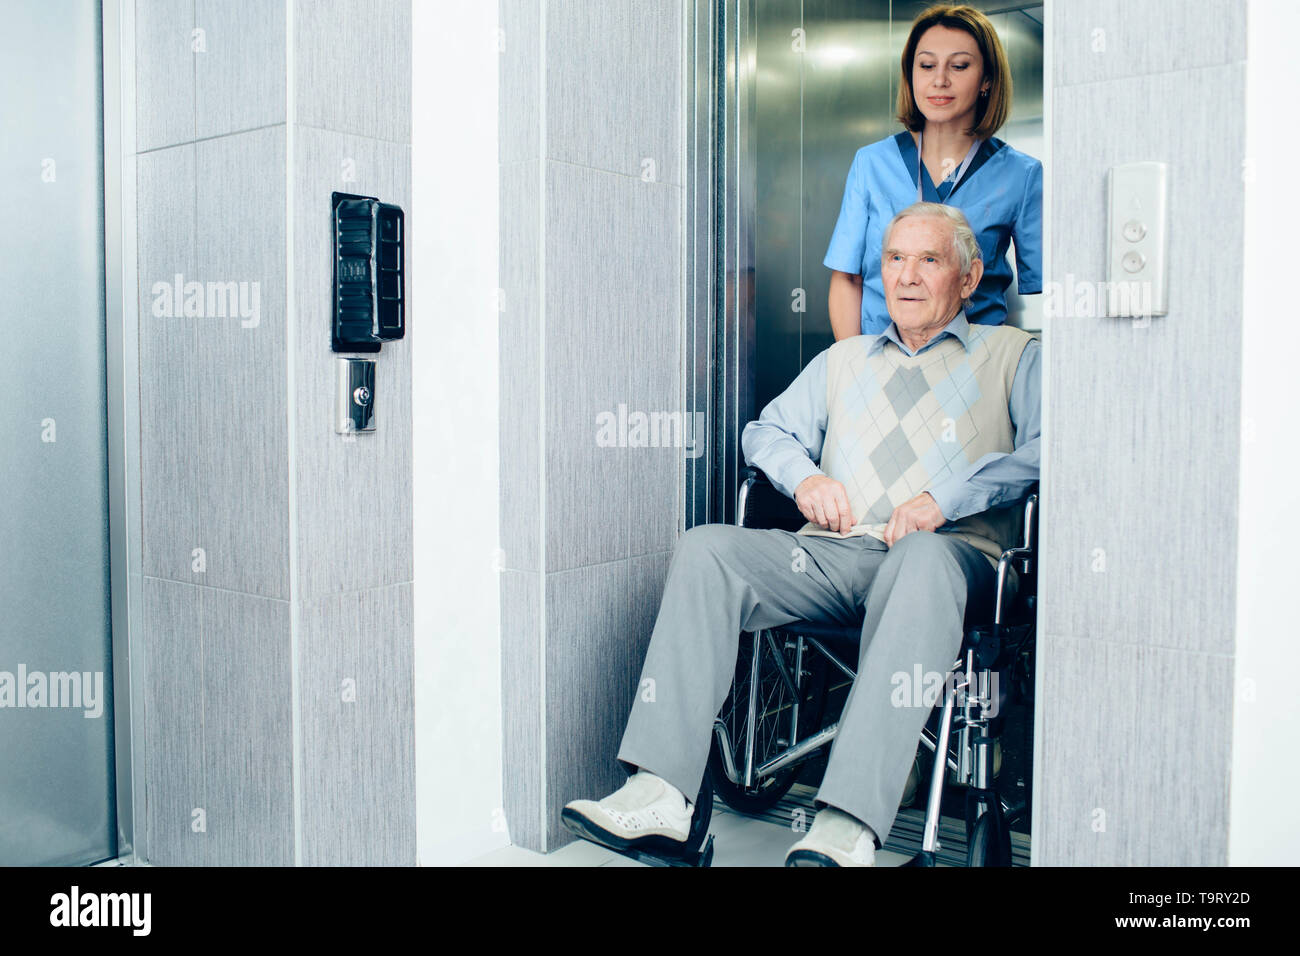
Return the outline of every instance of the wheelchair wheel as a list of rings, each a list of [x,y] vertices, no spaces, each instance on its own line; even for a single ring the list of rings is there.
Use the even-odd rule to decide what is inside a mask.
[[[1000,813],[990,811],[981,814],[976,823],[968,844],[967,867],[1007,867],[1012,866],[1009,831]]]
[[[790,746],[790,726],[795,698],[779,671],[766,634],[760,634],[758,646],[760,657],[754,744],[754,766],[758,767]],[[716,732],[711,741],[708,769],[716,793],[727,806],[739,812],[753,814],[770,808],[788,792],[798,776],[800,765],[788,767],[755,783],[754,787],[746,788],[741,780],[733,782],[728,777]],[[755,645],[746,635],[742,640],[733,683],[719,714],[731,743],[733,761],[739,776],[744,773],[752,656],[745,651]],[[798,736],[800,740],[819,730],[825,699],[827,663],[820,655],[805,645],[798,725]],[[775,642],[787,674],[793,677],[796,657],[795,638],[776,633]]]

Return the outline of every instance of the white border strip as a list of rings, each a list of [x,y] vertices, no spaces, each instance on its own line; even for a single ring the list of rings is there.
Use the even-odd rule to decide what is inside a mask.
[[[104,254],[104,286],[108,420],[108,487],[114,740],[116,808],[117,860],[132,866],[146,858],[145,723],[144,703],[145,655],[141,641],[139,379],[136,224],[135,55],[134,4],[128,0],[104,0],[101,13]]]
[[[1291,162],[1300,150],[1300,135],[1275,97],[1289,85],[1290,41],[1300,27],[1300,10],[1292,0],[1252,0],[1246,5],[1245,130],[1242,159],[1243,216],[1242,385],[1239,442],[1237,557],[1235,570],[1236,619],[1226,862],[1230,865],[1290,866],[1300,848],[1300,817],[1280,810],[1280,798],[1300,785],[1300,772],[1289,754],[1300,707],[1289,665],[1294,653],[1295,552],[1284,519],[1300,510],[1300,490],[1295,481],[1300,462],[1295,445],[1295,418],[1300,405],[1294,390],[1294,357],[1300,345],[1291,288],[1277,268],[1292,258],[1295,200],[1278,200],[1278,185],[1290,182]]]

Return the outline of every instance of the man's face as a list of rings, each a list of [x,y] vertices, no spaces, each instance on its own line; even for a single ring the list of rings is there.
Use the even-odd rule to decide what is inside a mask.
[[[895,224],[882,255],[882,278],[889,314],[901,331],[940,330],[959,312],[962,300],[971,295],[982,274],[982,265],[976,260],[965,277],[961,275],[960,264],[953,246],[953,227],[948,220],[933,216],[909,216]]]

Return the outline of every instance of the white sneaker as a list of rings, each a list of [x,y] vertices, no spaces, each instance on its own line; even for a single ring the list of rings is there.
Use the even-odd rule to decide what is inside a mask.
[[[577,832],[595,842],[618,849],[625,849],[639,844],[645,838],[661,837],[683,844],[689,837],[694,808],[681,792],[658,776],[645,771],[638,771],[618,790],[599,801],[578,800],[568,803],[562,811],[562,818]]]
[[[818,812],[811,827],[805,837],[791,847],[784,862],[787,867],[808,866],[873,866],[875,854],[874,834],[872,830],[854,817],[829,805]]]

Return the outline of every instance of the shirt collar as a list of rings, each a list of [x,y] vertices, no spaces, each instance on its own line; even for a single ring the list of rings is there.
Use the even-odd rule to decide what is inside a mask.
[[[883,333],[876,336],[868,348],[868,356],[884,348],[885,340],[890,340],[907,355],[912,356],[928,349],[947,335],[951,335],[959,340],[964,348],[969,349],[971,332],[964,310],[958,313],[941,331],[914,354],[903,342],[895,324],[892,320]]]

